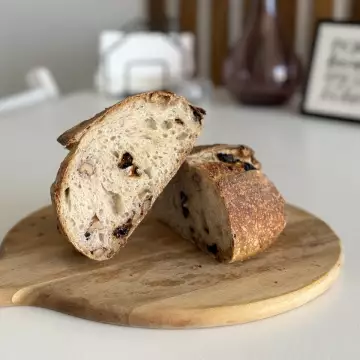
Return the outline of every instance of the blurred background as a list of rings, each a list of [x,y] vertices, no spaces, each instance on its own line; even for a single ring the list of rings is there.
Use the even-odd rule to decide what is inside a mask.
[[[193,33],[193,39],[180,38],[180,43],[187,51],[187,63],[192,64],[187,70],[190,78],[198,79],[215,87],[223,85],[226,80],[224,73],[224,65],[231,49],[246,35],[246,29],[263,26],[256,20],[262,10],[271,18],[275,11],[282,45],[274,40],[276,34],[269,35],[268,42],[273,43],[275,55],[284,56],[288,66],[292,64],[288,54],[296,54],[305,70],[309,57],[316,22],[323,18],[360,20],[360,1],[356,0],[229,0],[121,0],[69,0],[57,1],[35,0],[30,1],[4,0],[0,17],[0,97],[21,92],[26,88],[25,77],[31,69],[41,66],[46,67],[52,74],[62,94],[89,88],[104,89],[104,79],[99,78],[99,70],[103,61],[105,43],[115,43],[110,38],[122,38],[116,31],[128,33],[137,29],[143,31],[155,31],[165,33]],[[146,52],[151,51],[151,43],[143,39],[136,48],[142,48]],[[255,9],[260,2],[263,10]],[[113,76],[110,64],[108,76]],[[123,57],[123,53],[119,53],[118,57]],[[128,54],[130,49],[123,49]]]

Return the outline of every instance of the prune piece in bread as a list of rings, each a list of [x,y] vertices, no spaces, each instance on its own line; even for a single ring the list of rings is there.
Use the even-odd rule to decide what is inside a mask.
[[[190,105],[190,107],[192,110],[194,117],[195,121],[199,122],[201,125],[202,120],[204,116],[205,114],[206,116],[206,111],[203,109],[199,107],[197,107]]]
[[[229,164],[233,164],[238,162],[240,161],[233,156],[235,155],[224,153],[217,153],[216,155],[218,159],[222,162],[229,163]]]
[[[121,161],[118,163],[118,167],[121,169],[125,169],[132,165],[133,165],[133,159],[132,155],[128,152],[125,152],[122,157]]]
[[[125,236],[128,235],[129,232],[132,226],[132,221],[130,218],[126,223],[114,229],[113,234],[116,238],[120,238]]]
[[[252,164],[245,162],[244,165],[244,170],[247,171],[253,170],[257,170]]]

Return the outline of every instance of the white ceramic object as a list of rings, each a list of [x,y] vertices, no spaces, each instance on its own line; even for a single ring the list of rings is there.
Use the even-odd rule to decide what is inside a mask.
[[[28,72],[26,76],[26,82],[29,88],[29,90],[0,99],[0,112],[10,111],[19,108],[33,105],[40,102],[53,98],[57,98],[60,94],[59,89],[55,80],[52,74],[49,69],[42,67],[38,67],[40,68],[35,68]]]
[[[119,95],[127,93],[135,93],[157,89],[166,88],[172,88],[184,80],[190,78],[194,71],[194,35],[191,33],[183,33],[179,34],[171,33],[167,34],[152,32],[139,32],[127,33],[119,31],[105,31],[100,35],[99,50],[99,66],[95,78],[95,86],[99,91],[113,95]]]

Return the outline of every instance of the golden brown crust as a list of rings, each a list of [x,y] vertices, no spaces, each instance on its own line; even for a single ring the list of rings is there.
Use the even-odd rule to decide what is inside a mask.
[[[235,166],[231,171],[228,166],[222,163],[204,163],[197,166],[214,182],[219,195],[222,200],[228,215],[228,226],[230,227],[233,238],[233,244],[230,253],[218,254],[219,260],[229,262],[240,260],[241,261],[253,256],[263,251],[273,243],[284,228],[286,223],[285,216],[285,202],[281,195],[276,188],[267,178],[264,174],[257,170],[246,171]]]
[[[60,212],[60,195],[61,191],[63,191],[62,187],[63,183],[62,181],[65,176],[66,172],[68,168],[68,165],[72,159],[75,153],[75,147],[73,147],[64,160],[61,164],[56,177],[55,182],[51,185],[50,192],[52,204],[54,209],[57,221],[57,228],[60,233],[65,236],[68,241],[80,252],[83,253],[83,250],[79,248],[76,242],[71,241],[67,235],[67,231],[63,224],[60,220],[62,216]]]
[[[232,166],[232,165],[219,162],[204,162],[206,163],[197,164],[198,168],[206,172],[207,177],[209,177],[212,181],[217,182],[217,181],[225,176],[230,175],[236,175],[245,172],[244,168],[240,166]]]
[[[62,145],[69,149],[76,143],[77,143],[84,133],[98,120],[100,121],[102,117],[104,117],[108,109],[109,108],[107,108],[95,115],[91,118],[87,120],[83,121],[71,128],[66,131],[56,139]]]
[[[203,150],[207,150],[220,146],[229,146],[225,144],[213,144],[211,145],[199,145],[194,147],[191,153],[191,154],[195,154],[198,153]]]

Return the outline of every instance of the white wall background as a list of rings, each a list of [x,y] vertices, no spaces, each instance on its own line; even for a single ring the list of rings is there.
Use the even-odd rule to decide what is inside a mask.
[[[93,76],[97,63],[97,55],[98,35],[101,30],[106,28],[117,29],[130,20],[144,16],[143,0],[0,0],[0,96],[24,90],[25,86],[24,79],[25,74],[31,67],[42,65],[48,67],[53,73],[62,91],[66,92],[92,86]]]

